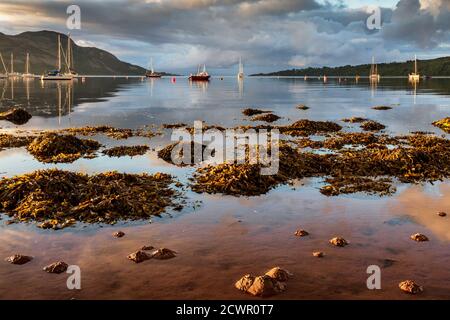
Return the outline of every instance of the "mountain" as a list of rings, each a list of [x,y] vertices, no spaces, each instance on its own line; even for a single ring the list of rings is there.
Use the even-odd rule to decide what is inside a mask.
[[[311,76],[319,76],[323,75],[332,76],[353,76],[357,75],[364,76],[368,76],[370,72],[371,64],[365,64],[363,65],[351,66],[349,65],[337,67],[308,68],[287,70],[263,74],[264,73],[250,75],[253,76],[302,76],[306,75]],[[418,60],[418,70],[421,75],[440,76],[450,76],[450,57],[443,57],[430,60]],[[406,62],[400,62],[384,63],[378,64],[378,71],[381,76],[406,76],[414,71],[414,61],[408,61]]]
[[[36,74],[42,74],[47,71],[56,69],[57,53],[57,39],[58,33],[51,31],[39,31],[37,32],[26,32],[16,35],[6,35],[0,32],[0,52],[3,56],[7,68],[10,70],[10,54],[14,52],[14,72],[24,72],[25,67],[26,53],[30,52],[30,72]],[[79,74],[86,75],[144,75],[146,70],[142,67],[121,61],[111,53],[94,47],[85,47],[79,46],[72,42],[72,46],[74,61],[74,68]],[[66,52],[68,36],[60,33],[62,46]],[[0,62],[0,73],[4,72],[3,67]]]

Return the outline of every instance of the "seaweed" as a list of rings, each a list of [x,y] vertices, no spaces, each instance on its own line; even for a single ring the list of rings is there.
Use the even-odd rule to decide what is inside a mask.
[[[377,110],[388,110],[392,109],[392,107],[386,106],[376,106],[372,107],[372,109]]]
[[[382,124],[372,120],[369,120],[364,122],[359,126],[364,130],[367,131],[379,131],[385,129],[385,125]]]
[[[105,125],[99,126],[88,126],[76,128],[69,128],[58,131],[62,133],[77,134],[87,136],[91,136],[99,133],[107,135],[107,136],[118,140],[125,139],[133,136],[133,130],[129,129],[117,128]]]
[[[4,134],[0,133],[0,151],[4,148],[15,148],[27,146],[28,144],[32,142],[35,137],[33,136],[20,136],[8,134]]]
[[[28,174],[16,176],[12,178],[4,178],[0,180],[0,210],[20,221],[34,221],[41,222],[41,227],[63,228],[72,224],[66,221],[81,221],[91,223],[113,223],[121,219],[131,220],[144,219],[160,215],[169,207],[177,205],[173,200],[180,194],[169,186],[174,182],[169,174],[157,173],[153,175],[143,174],[129,174],[114,172],[107,172],[89,176],[85,174],[54,169],[36,171]]]
[[[131,157],[140,155],[144,155],[149,149],[149,147],[145,145],[138,145],[136,146],[119,146],[107,149],[102,151],[102,153],[109,156],[110,157],[116,157],[129,156]]]
[[[274,122],[280,119],[280,117],[276,115],[271,113],[266,113],[268,114],[263,114],[255,116],[250,119],[253,121],[259,121],[270,122],[268,123]]]
[[[450,133],[450,117],[448,117],[434,122],[431,124],[439,128],[447,133]]]
[[[242,111],[242,113],[246,116],[252,116],[261,114],[265,113],[269,113],[272,111],[267,111],[256,109],[251,108],[247,108]]]
[[[80,139],[71,135],[61,135],[54,133],[46,133],[37,137],[28,145],[27,150],[38,160],[45,163],[49,163],[72,162],[86,155],[92,155],[101,145],[101,144],[93,140]]]

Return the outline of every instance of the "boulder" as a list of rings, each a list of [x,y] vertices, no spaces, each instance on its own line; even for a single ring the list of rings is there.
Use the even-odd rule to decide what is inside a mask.
[[[127,257],[128,259],[133,261],[136,263],[140,263],[151,258],[151,256],[144,252],[145,251],[139,250],[135,252],[128,255]]]
[[[295,236],[299,237],[303,237],[309,235],[309,234],[306,230],[300,229],[298,230],[296,230],[294,234]]]
[[[265,275],[266,275],[273,279],[277,281],[285,282],[286,281],[291,277],[294,275],[290,272],[286,270],[279,267],[274,267],[265,273]]]
[[[15,255],[9,257],[4,260],[11,263],[11,264],[22,265],[32,260],[33,259],[32,257],[19,254],[15,254]]]
[[[114,233],[113,236],[117,238],[120,238],[124,236],[125,234],[125,233],[121,231],[118,231]]]
[[[406,280],[399,283],[399,288],[404,292],[411,294],[415,294],[419,293],[423,291],[423,287],[419,285],[412,280]]]
[[[418,233],[411,235],[410,238],[415,241],[420,242],[429,241],[428,237],[420,233]]]
[[[252,285],[255,279],[255,277],[249,274],[247,274],[245,275],[235,283],[235,287],[239,290],[246,292]]]
[[[342,247],[343,247],[349,244],[348,241],[341,237],[335,237],[329,240],[329,242],[335,246]]]
[[[320,258],[324,256],[324,253],[320,251],[315,251],[312,253],[314,257],[318,257]]]
[[[176,257],[176,252],[172,250],[165,248],[160,248],[153,252],[151,256],[153,258],[163,260],[170,259]]]

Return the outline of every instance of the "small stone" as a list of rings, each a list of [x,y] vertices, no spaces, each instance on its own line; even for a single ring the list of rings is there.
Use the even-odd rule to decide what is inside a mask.
[[[152,253],[151,257],[157,259],[163,260],[170,259],[176,257],[176,252],[172,250],[165,248],[161,248]]]
[[[349,244],[348,241],[341,237],[336,237],[329,240],[330,243],[334,245],[334,246],[343,247]]]
[[[125,233],[121,231],[118,231],[114,233],[113,236],[117,238],[120,238],[124,236],[125,234]]]
[[[55,262],[49,265],[44,267],[43,270],[49,273],[54,273],[58,274],[62,273],[66,271],[69,265],[62,261],[57,261],[59,262]]]
[[[447,215],[447,213],[445,212],[439,211],[441,212],[436,213],[441,217],[446,217]]]
[[[415,281],[411,280],[406,280],[399,283],[399,288],[403,291],[410,294],[415,294],[419,293],[423,291],[423,287],[415,283]]]
[[[324,253],[320,251],[315,251],[312,253],[314,257],[318,257],[320,258],[324,256]]]
[[[247,274],[245,275],[235,283],[235,287],[239,290],[246,292],[252,285],[255,279],[255,277],[249,274]]]
[[[309,235],[309,234],[306,230],[300,229],[298,230],[296,230],[294,234],[295,236],[302,237]]]
[[[422,234],[418,233],[412,235],[409,237],[413,240],[418,242],[429,241],[428,237]]]
[[[286,270],[279,267],[275,267],[265,273],[265,275],[266,275],[273,279],[277,281],[285,282],[286,281],[291,277],[294,275],[290,272]]]
[[[32,260],[33,259],[32,257],[19,254],[15,254],[15,255],[9,257],[4,260],[11,263],[11,264],[22,265]]]
[[[140,250],[137,251],[128,255],[127,257],[128,259],[133,261],[136,263],[140,263],[151,258],[148,254]]]
[[[142,250],[147,251],[155,249],[153,246],[148,246],[144,245],[141,249]]]

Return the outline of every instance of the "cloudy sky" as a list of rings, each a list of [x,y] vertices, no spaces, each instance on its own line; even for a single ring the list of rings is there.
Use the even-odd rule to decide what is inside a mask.
[[[416,54],[423,59],[450,55],[450,0],[218,0],[84,0],[80,1],[18,0],[0,0],[0,33],[15,34],[30,30],[52,30],[68,33],[66,8],[73,3],[81,8],[81,30],[71,30],[72,35],[79,45],[94,46],[110,51],[123,60],[146,67],[151,56],[158,70],[184,73],[196,70],[196,65],[205,63],[212,73],[235,74],[238,60],[241,55],[248,73],[315,66],[330,66],[369,63],[372,55],[376,56],[377,61],[397,61],[410,59]],[[366,23],[375,5],[381,8],[382,26],[380,30],[369,30]]]

